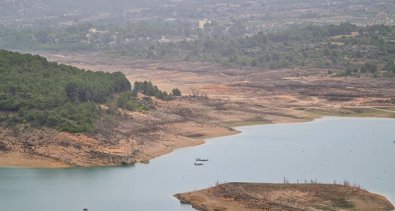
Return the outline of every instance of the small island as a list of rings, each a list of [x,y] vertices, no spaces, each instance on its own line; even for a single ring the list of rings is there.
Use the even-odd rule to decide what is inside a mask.
[[[175,197],[179,199],[181,203],[190,204],[197,210],[206,211],[236,211],[240,210],[249,211],[265,210],[276,211],[317,210],[333,210],[386,211],[393,210],[394,206],[383,196],[369,192],[358,187],[348,185],[328,184],[269,184],[247,183],[226,183],[207,189],[186,193],[175,194]]]

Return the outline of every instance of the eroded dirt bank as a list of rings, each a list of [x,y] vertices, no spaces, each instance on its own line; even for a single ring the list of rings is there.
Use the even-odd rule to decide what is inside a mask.
[[[201,144],[205,138],[218,136],[231,135],[238,132],[229,127],[240,125],[310,121],[315,118],[332,115],[343,116],[384,117],[395,118],[395,79],[371,78],[339,78],[327,76],[328,70],[306,69],[294,69],[272,70],[225,68],[205,63],[185,62],[131,61],[127,59],[114,59],[95,54],[89,55],[74,54],[60,55],[40,53],[51,60],[87,69],[113,72],[121,71],[132,81],[151,80],[162,89],[169,91],[175,87],[180,88],[184,96],[169,102],[155,100],[155,109],[145,112],[131,112],[119,110],[120,114],[116,119],[103,119],[97,122],[97,134],[71,134],[48,129],[37,129],[23,125],[11,128],[0,127],[0,166],[57,167],[80,166],[107,166],[132,164],[136,162],[146,162],[153,158],[170,152],[176,148]]]
[[[241,183],[229,183],[222,184],[212,188],[193,192],[177,194],[174,196],[184,203],[191,204],[195,209],[203,211],[237,211],[241,210],[248,211],[268,210],[273,211],[336,210],[381,211],[389,211],[394,209],[394,206],[384,197],[380,195],[371,193],[355,187],[340,185],[318,184],[263,184]]]

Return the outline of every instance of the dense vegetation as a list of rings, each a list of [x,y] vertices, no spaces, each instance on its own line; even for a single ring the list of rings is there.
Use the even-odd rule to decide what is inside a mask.
[[[154,107],[151,97],[155,97],[155,98],[167,101],[174,99],[174,97],[181,96],[181,92],[178,88],[174,88],[171,94],[164,91],[159,90],[159,88],[150,81],[142,81],[144,82],[135,81],[133,85],[132,91],[123,93],[118,97],[117,104],[120,107],[131,111],[135,111],[148,110]],[[140,93],[145,96],[139,99],[138,95]]]
[[[147,57],[161,58],[164,57],[180,57],[186,60],[206,60],[230,66],[256,66],[274,69],[279,68],[298,67],[308,67],[333,68],[346,70],[340,74],[349,75],[360,75],[362,74],[376,76],[393,76],[395,73],[394,63],[395,51],[395,27],[381,25],[365,27],[360,27],[350,24],[342,24],[340,25],[314,26],[296,26],[284,31],[265,33],[261,32],[256,35],[238,38],[210,36],[191,42],[182,42],[150,46],[147,50]]]
[[[0,122],[5,125],[28,124],[39,127],[44,126],[51,127],[62,131],[75,132],[94,132],[96,121],[105,114],[113,115],[117,113],[118,108],[123,108],[132,111],[138,111],[147,110],[154,107],[150,96],[165,100],[171,100],[173,96],[161,90],[151,82],[135,82],[133,87],[122,73],[118,72],[112,73],[85,71],[77,68],[48,61],[43,57],[0,50]],[[181,93],[178,89],[174,89],[175,95],[179,96]],[[142,93],[145,97],[139,98],[137,93]],[[102,108],[109,108],[104,112]]]
[[[393,59],[395,55],[395,26],[376,25],[364,27],[346,23],[338,25],[310,26],[297,25],[276,31],[260,32],[253,35],[246,35],[246,28],[241,24],[235,24],[226,30],[219,25],[214,23],[208,26],[203,30],[197,30],[187,23],[165,23],[140,22],[122,24],[118,26],[110,25],[93,26],[92,24],[81,24],[63,28],[34,28],[8,29],[0,30],[0,47],[23,49],[62,50],[66,51],[95,50],[103,51],[116,56],[149,59],[169,59],[209,61],[229,66],[245,66],[267,68],[312,67],[338,69],[342,71],[332,73],[339,76],[345,75],[391,76],[395,75],[395,67]]]
[[[56,128],[60,130],[74,132],[92,132],[95,128],[95,121],[101,114],[100,107],[96,104],[105,102],[108,97],[115,93],[126,91],[131,89],[131,85],[124,75],[118,72],[111,73],[84,71],[70,66],[62,65],[53,62],[49,62],[43,57],[17,53],[1,50],[0,55],[0,114],[1,122],[6,124],[25,123],[30,123],[35,126],[46,126]]]
[[[155,97],[162,100],[168,100],[172,99],[172,95],[168,94],[166,91],[162,91],[150,81],[145,81],[143,82],[135,82],[133,86],[132,94],[133,96],[137,96],[138,93],[141,93],[147,96],[150,96]]]
[[[19,50],[76,51],[92,50],[115,49],[127,45],[134,48],[133,52],[138,55],[145,51],[138,50],[143,46],[152,45],[153,41],[157,42],[163,37],[187,37],[198,32],[194,31],[191,24],[183,22],[154,22],[146,21],[137,23],[131,22],[116,25],[106,24],[96,24],[84,23],[68,26],[55,26],[49,27],[45,26],[29,27],[9,27],[0,25],[0,48]]]

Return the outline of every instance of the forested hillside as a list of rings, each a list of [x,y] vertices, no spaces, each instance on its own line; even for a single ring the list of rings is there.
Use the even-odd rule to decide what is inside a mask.
[[[183,58],[187,60],[198,60],[209,61],[229,66],[238,66],[263,67],[273,69],[281,68],[300,67],[332,68],[342,70],[336,75],[348,75],[391,76],[395,74],[394,58],[395,54],[395,27],[382,25],[362,27],[347,23],[338,25],[316,26],[294,26],[289,29],[266,33],[260,32],[254,35],[237,38],[222,36],[206,36],[191,42],[166,43],[148,46],[140,51],[145,53],[147,58]],[[129,50],[127,45],[112,51],[115,53],[136,56],[133,50]]]
[[[273,69],[298,67],[307,68],[313,67],[335,69],[340,70],[333,73],[339,76],[345,75],[385,77],[394,76],[395,72],[394,58],[395,54],[395,27],[383,25],[359,26],[348,23],[337,25],[291,25],[285,29],[268,31],[245,35],[244,26],[232,27],[227,31],[215,24],[208,26],[203,30],[192,30],[189,24],[164,23],[162,28],[158,24],[142,24],[135,23],[119,26],[103,26],[99,27],[89,24],[83,24],[60,29],[56,28],[47,29],[43,28],[30,29],[0,30],[0,46],[7,49],[55,51],[99,51],[118,57],[125,57],[135,59],[160,59],[165,60],[208,61],[221,64],[227,66],[246,67],[256,67]],[[165,38],[173,36],[173,40]]]
[[[49,62],[43,57],[17,53],[1,50],[0,53],[0,119],[2,124],[12,125],[18,123],[29,123],[35,126],[46,126],[56,128],[60,130],[72,132],[93,132],[95,120],[101,115],[101,110],[97,103],[104,103],[108,97],[116,93],[131,90],[131,84],[121,72],[111,73],[85,71],[70,66]]]

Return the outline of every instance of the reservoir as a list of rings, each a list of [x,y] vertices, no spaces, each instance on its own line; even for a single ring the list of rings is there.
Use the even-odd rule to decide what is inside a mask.
[[[182,205],[172,195],[176,193],[196,190],[213,186],[217,183],[230,182],[248,182],[281,183],[284,178],[293,183],[314,180],[323,183],[342,183],[346,180],[361,186],[369,191],[384,195],[394,204],[395,198],[395,120],[375,118],[344,118],[326,117],[312,122],[287,124],[266,125],[239,127],[240,135],[210,139],[206,144],[200,146],[180,149],[167,155],[154,159],[148,164],[139,164],[129,167],[53,169],[34,169],[0,168],[0,210],[9,211],[82,211],[84,207],[92,211],[137,211],[141,210],[148,211],[185,211],[194,210],[190,205]],[[194,166],[196,158],[210,159],[201,166]]]

